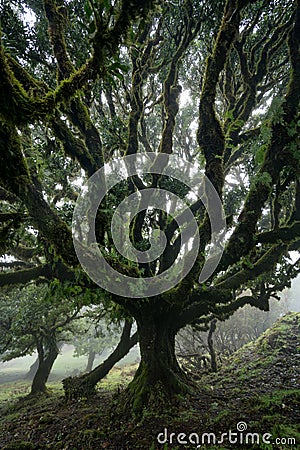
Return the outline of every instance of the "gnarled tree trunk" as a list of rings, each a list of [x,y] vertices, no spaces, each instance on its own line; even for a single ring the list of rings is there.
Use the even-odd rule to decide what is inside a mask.
[[[138,324],[139,342],[141,354],[141,362],[133,380],[123,394],[125,398],[122,398],[119,404],[124,414],[131,411],[140,412],[144,406],[153,407],[157,410],[163,405],[167,403],[171,403],[181,395],[190,391],[191,383],[184,372],[179,365],[175,353],[175,336],[177,331],[169,317],[163,314],[151,315],[151,313],[145,311],[141,316],[136,318]]]

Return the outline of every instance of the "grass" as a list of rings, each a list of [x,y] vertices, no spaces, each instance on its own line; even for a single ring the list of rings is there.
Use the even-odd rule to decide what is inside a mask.
[[[122,368],[114,367],[106,377],[98,385],[98,389],[111,390],[122,388],[129,383],[132,378],[137,367],[137,363],[136,365],[125,366]],[[31,381],[20,380],[18,381],[13,381],[0,384],[0,405],[3,403],[13,401],[30,393]],[[46,384],[52,394],[63,395],[63,389],[60,380],[53,380]]]
[[[0,363],[0,405],[13,401],[30,393],[31,381],[24,379],[31,365],[35,360],[35,355],[20,358],[4,363]],[[63,390],[61,380],[67,376],[76,375],[83,371],[86,365],[86,356],[77,357],[73,357],[73,347],[66,346],[55,362],[47,384],[47,386],[53,394],[63,395]],[[127,365],[126,361],[132,362],[136,360],[136,354],[132,353],[112,369],[105,379],[102,380],[98,387],[105,390],[118,389],[123,388],[132,378],[137,367],[137,363]],[[100,364],[104,358],[98,357],[95,361],[95,365]]]

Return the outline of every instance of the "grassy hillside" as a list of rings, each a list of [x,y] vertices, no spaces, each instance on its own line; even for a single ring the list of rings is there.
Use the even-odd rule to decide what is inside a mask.
[[[134,373],[134,367],[115,369],[109,379],[101,383],[96,397],[67,403],[56,389],[51,394],[35,399],[28,397],[2,406],[2,415],[0,419],[0,447],[4,449],[49,449],[54,450],[123,449],[168,450],[191,449],[200,448],[224,450],[232,448],[272,450],[298,449],[300,444],[300,436],[297,429],[300,417],[299,363],[300,351],[299,341],[300,321],[300,313],[290,313],[280,319],[257,340],[248,344],[235,353],[217,373],[203,376],[197,383],[195,391],[190,397],[182,399],[172,410],[165,411],[159,400],[159,391],[156,399],[157,411],[144,411],[143,417],[137,417],[129,422],[117,415],[114,406],[114,399]]]

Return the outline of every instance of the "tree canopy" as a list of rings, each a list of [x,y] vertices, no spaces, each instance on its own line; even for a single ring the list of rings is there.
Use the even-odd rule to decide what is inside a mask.
[[[0,245],[2,256],[0,286],[56,279],[98,294],[89,301],[105,301],[108,309],[113,306],[137,321],[141,354],[141,364],[128,390],[130,394],[121,405],[138,410],[152,398],[151,392],[159,384],[166,399],[190,389],[190,382],[177,363],[174,350],[176,333],[187,324],[209,324],[213,318],[224,320],[245,303],[267,311],[269,299],[287,286],[299,271],[299,259],[290,256],[299,250],[300,208],[299,162],[300,36],[300,1],[234,0],[204,2],[200,0],[152,1],[122,0],[83,1],[43,0],[4,1],[1,5],[2,42],[0,52]],[[170,268],[177,270],[182,248],[195,245],[194,234],[182,237],[189,223],[177,224],[183,200],[196,221],[200,248],[193,266],[186,276],[165,292],[145,298],[106,292],[83,271],[74,248],[71,227],[75,204],[87,179],[117,158],[150,154],[164,156],[166,168],[174,155],[187,162],[166,175],[156,171],[154,158],[151,170],[122,179],[107,192],[97,211],[95,222],[96,245],[115,272],[138,279],[151,277],[154,281]],[[159,231],[165,235],[165,249],[152,260],[129,260],[118,253],[113,237],[111,225],[117,206],[132,194],[140,198],[150,189],[167,191],[177,197],[167,197],[168,208],[141,206],[123,229],[130,234],[129,244],[141,253],[149,251]],[[198,168],[188,174],[193,184],[198,184],[197,175],[206,176],[203,190],[207,203],[188,195],[188,183],[178,181],[177,172],[189,167],[188,162]],[[224,250],[217,267],[203,283],[199,277],[218,231]],[[226,218],[216,231],[206,210],[212,202],[210,183],[222,203]],[[83,252],[95,243],[84,223],[78,223],[76,232],[88,235]],[[100,181],[109,182],[109,174]]]

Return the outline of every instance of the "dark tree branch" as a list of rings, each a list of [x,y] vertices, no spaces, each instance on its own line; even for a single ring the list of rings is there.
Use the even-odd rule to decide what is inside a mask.
[[[263,273],[267,273],[271,271],[277,263],[280,257],[284,254],[287,249],[287,244],[276,244],[267,251],[258,261],[253,264],[250,264],[250,267],[240,271],[235,274],[231,276],[230,275],[223,277],[221,281],[216,281],[215,286],[224,289],[234,289],[238,288],[247,282],[254,279]]]
[[[274,244],[280,242],[289,243],[297,239],[300,235],[300,221],[299,221],[289,226],[278,228],[271,231],[264,232],[256,236],[256,241],[262,243]]]
[[[51,269],[49,265],[43,265],[45,266],[40,266],[32,268],[21,270],[10,271],[0,272],[0,286],[8,286],[28,283],[29,281],[36,280],[40,278],[51,279],[52,275]]]

